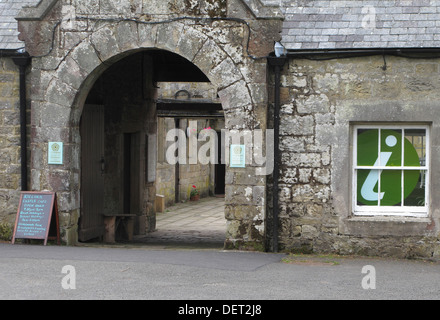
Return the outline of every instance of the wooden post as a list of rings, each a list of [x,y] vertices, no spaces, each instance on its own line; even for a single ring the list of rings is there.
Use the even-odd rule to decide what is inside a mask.
[[[105,229],[104,238],[104,242],[109,243],[114,243],[115,241],[115,230],[116,216],[105,216],[104,219]]]

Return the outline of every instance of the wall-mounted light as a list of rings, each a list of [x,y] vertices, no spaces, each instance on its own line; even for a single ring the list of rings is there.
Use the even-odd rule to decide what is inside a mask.
[[[186,96],[186,100],[190,100],[191,99],[191,95],[189,91],[185,90],[181,89],[183,90],[180,90],[176,92],[174,97],[175,99],[179,99],[182,96]]]
[[[275,42],[274,48],[275,56],[278,57],[285,56],[287,53],[287,51],[285,47],[279,42]]]

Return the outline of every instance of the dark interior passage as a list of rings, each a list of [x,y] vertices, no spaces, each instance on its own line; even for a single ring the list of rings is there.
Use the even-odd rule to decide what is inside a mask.
[[[158,81],[208,82],[206,76],[194,65],[178,55],[160,50],[147,50],[132,53],[113,62],[96,81],[87,98],[84,106],[80,124],[81,138],[81,211],[78,235],[80,241],[106,240],[110,229],[116,240],[130,240],[135,236],[142,236],[157,229],[155,204],[156,194],[156,170],[158,147],[157,143],[158,129],[158,117],[165,112],[169,116],[177,113],[180,117],[191,115],[218,117],[222,116],[221,104],[208,102],[187,104],[177,101],[166,101],[157,99]],[[99,119],[91,115],[99,109]],[[221,187],[214,192],[223,192]],[[215,174],[221,174],[221,170]]]

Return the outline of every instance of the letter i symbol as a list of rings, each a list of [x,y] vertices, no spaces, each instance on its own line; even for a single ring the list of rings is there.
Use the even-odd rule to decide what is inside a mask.
[[[378,193],[373,190],[378,181],[381,170],[371,170],[368,175],[363,184],[361,190],[361,194],[364,199],[368,201],[378,201]],[[376,160],[373,166],[385,166],[389,160],[393,152],[380,152],[380,164],[379,162],[379,158]],[[390,147],[394,147],[397,143],[397,139],[394,135],[389,135],[385,140],[386,145]],[[381,192],[379,196],[381,200],[386,192]]]

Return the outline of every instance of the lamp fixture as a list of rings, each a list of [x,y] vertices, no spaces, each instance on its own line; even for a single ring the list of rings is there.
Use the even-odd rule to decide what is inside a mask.
[[[287,53],[287,51],[285,47],[279,42],[275,42],[274,48],[275,56],[278,57],[285,56]]]

